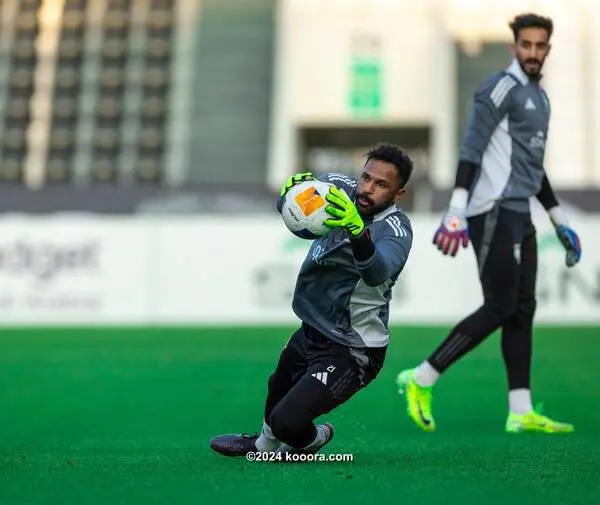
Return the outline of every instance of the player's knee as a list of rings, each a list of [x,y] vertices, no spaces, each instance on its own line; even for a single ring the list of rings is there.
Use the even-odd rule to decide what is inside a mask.
[[[518,300],[516,296],[514,297],[506,297],[490,298],[485,301],[485,304],[492,318],[496,319],[499,325],[503,324],[508,319],[516,314],[518,310]]]
[[[520,326],[524,327],[531,326],[535,315],[537,304],[536,300],[533,298],[525,299],[520,301],[517,311],[516,315],[517,322]]]
[[[269,376],[267,383],[268,393],[273,395],[279,399],[284,396],[286,392],[290,389],[292,380],[290,375],[284,367],[280,366]]]
[[[298,433],[304,431],[305,425],[311,423],[311,421],[306,419],[293,409],[286,408],[282,408],[282,406],[278,406],[271,412],[270,423],[271,429],[275,437],[279,440],[293,447],[297,446],[297,441],[296,441]]]

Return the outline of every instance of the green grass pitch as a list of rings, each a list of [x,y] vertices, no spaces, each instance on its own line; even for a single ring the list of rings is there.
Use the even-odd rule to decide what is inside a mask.
[[[506,387],[498,336],[492,337],[441,378],[433,403],[439,430],[433,434],[422,433],[406,418],[403,401],[397,396],[393,380],[400,369],[418,363],[444,335],[445,328],[394,328],[386,365],[375,382],[326,418],[336,425],[336,436],[325,452],[354,455],[351,463],[268,464],[220,457],[208,447],[209,437],[224,432],[255,431],[260,427],[266,381],[292,328],[210,329],[206,328],[4,329],[0,336],[0,505],[72,504],[77,505],[228,504],[232,503],[294,505],[324,503],[358,504],[373,503],[555,505],[600,504],[600,328],[542,328],[536,329],[533,388],[535,401],[543,400],[546,413],[576,424],[574,435],[508,435],[503,432],[507,402]]]

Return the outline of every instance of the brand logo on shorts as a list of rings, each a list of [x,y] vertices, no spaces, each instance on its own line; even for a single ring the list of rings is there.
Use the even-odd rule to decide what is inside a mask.
[[[325,385],[327,385],[327,381],[328,373],[326,372],[320,372],[310,375],[320,381]]]

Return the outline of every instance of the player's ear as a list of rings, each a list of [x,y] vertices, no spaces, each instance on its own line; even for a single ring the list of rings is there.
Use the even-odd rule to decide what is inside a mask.
[[[402,188],[398,189],[394,196],[394,201],[396,202],[400,200],[405,197],[406,192],[406,188],[404,187],[400,187]]]

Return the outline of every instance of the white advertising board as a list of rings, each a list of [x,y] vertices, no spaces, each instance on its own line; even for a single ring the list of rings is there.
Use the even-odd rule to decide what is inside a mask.
[[[220,325],[296,323],[291,303],[297,271],[311,243],[290,235],[276,216],[260,217],[221,217],[107,218],[70,216],[46,218],[11,217],[0,219],[0,312],[1,324],[216,324]],[[461,250],[456,258],[442,257],[431,243],[432,235],[439,222],[439,216],[411,216],[414,232],[414,242],[408,263],[395,288],[390,317],[393,324],[454,323],[479,306],[482,300],[474,255],[471,249]],[[564,267],[564,252],[546,219],[538,219],[539,260],[537,321],[541,323],[600,323],[600,254],[600,218],[578,217],[576,225],[584,248],[583,260],[575,269]]]
[[[136,220],[83,217],[55,218],[9,217],[0,219],[0,324],[92,323],[142,321],[147,317],[149,291],[148,280],[148,258],[150,251],[148,244],[148,225]]]
[[[201,321],[217,324],[294,322],[295,318],[290,308],[296,275],[310,244],[289,234],[276,218],[257,222],[254,218],[231,220],[214,218],[187,223],[169,224],[157,228],[160,234],[159,257],[170,258],[159,265],[156,288],[161,292],[155,315],[162,322]],[[395,288],[390,317],[394,324],[421,323],[453,323],[478,307],[482,299],[473,249],[461,250],[455,258],[443,257],[431,243],[432,235],[439,223],[439,217],[413,216],[414,242],[408,263]],[[537,321],[552,323],[600,322],[600,256],[593,254],[600,245],[600,219],[583,219],[576,225],[586,252],[577,268],[567,269],[564,264],[564,252],[551,227],[541,221],[538,228],[539,250],[538,301]],[[174,265],[186,265],[184,275]]]

